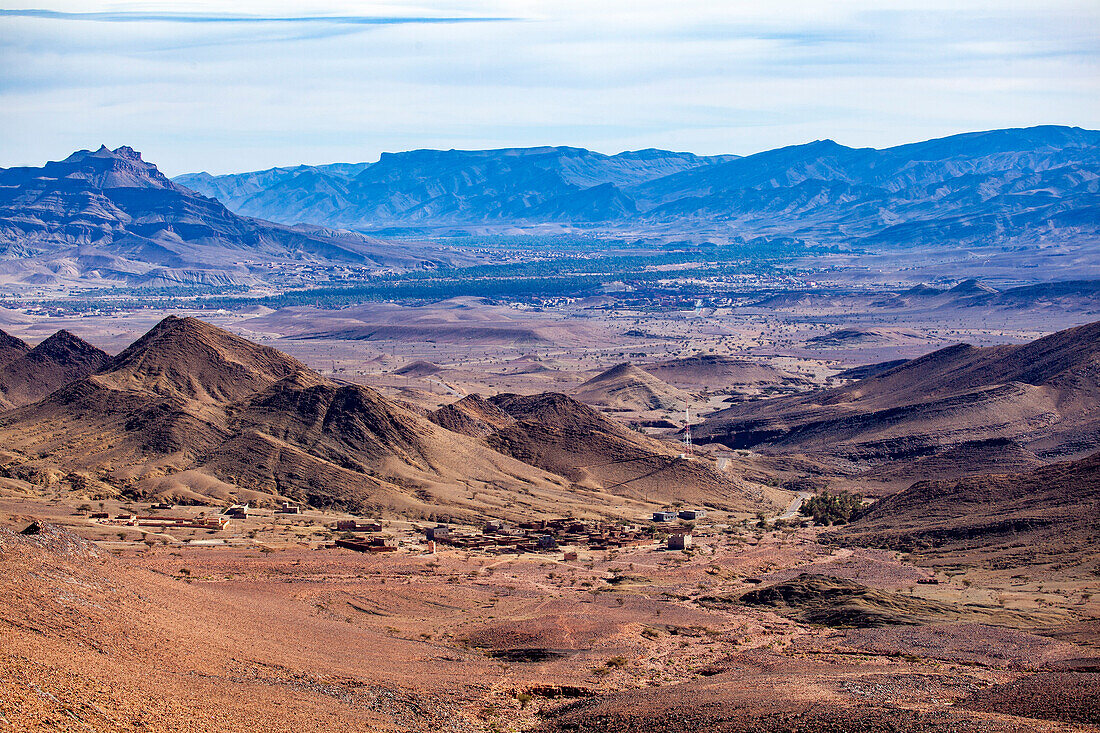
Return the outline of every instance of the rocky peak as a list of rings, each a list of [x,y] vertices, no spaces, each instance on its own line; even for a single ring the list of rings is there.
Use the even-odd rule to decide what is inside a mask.
[[[212,325],[191,317],[168,316],[142,337],[112,360],[100,373],[103,379],[118,386],[201,400],[232,401],[261,390],[290,375],[311,371],[298,361],[274,349],[254,343]]]
[[[108,361],[109,357],[106,353],[84,340],[63,328],[40,343],[31,352],[28,356],[51,360],[61,364],[80,362],[92,362],[97,368]]]
[[[48,164],[43,172],[50,177],[85,180],[97,188],[176,188],[169,179],[163,175],[155,165],[144,161],[140,153],[128,146],[121,146],[113,150],[103,145],[95,151],[83,150],[75,152],[62,161]]]

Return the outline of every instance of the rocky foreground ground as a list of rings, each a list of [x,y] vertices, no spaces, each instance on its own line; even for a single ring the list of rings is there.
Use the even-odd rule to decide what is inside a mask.
[[[157,546],[104,550],[51,523],[21,535],[23,521],[9,517],[0,539],[0,730],[143,731],[495,731],[835,731],[1080,731],[1100,727],[1100,626],[1092,596],[1052,594],[1001,604],[978,573],[934,573],[892,553],[822,545],[816,529],[714,533],[687,553],[645,548],[584,553],[567,562],[562,553],[493,557],[465,551],[369,556],[342,549]],[[842,611],[843,624],[805,621],[808,606]]]

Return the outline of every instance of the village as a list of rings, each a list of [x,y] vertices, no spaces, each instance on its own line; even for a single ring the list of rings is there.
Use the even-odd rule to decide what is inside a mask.
[[[489,518],[481,527],[439,522],[425,527],[419,523],[347,517],[334,519],[326,513],[285,503],[272,509],[233,503],[217,512],[208,509],[194,512],[197,507],[160,503],[150,505],[146,513],[97,511],[87,513],[88,520],[98,527],[124,530],[117,533],[120,543],[212,545],[255,545],[274,549],[271,535],[282,536],[279,545],[305,545],[319,548],[341,548],[364,553],[391,553],[400,551],[433,554],[444,547],[493,555],[555,552],[564,551],[566,559],[576,559],[576,551],[567,548],[582,548],[593,551],[639,547],[653,547],[663,543],[667,550],[688,550],[691,546],[696,523],[708,516],[704,509],[669,509],[653,512],[652,517],[631,522],[567,517],[512,523]]]

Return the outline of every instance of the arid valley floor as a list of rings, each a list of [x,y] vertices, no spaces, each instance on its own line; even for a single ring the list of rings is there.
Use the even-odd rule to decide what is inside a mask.
[[[972,304],[984,285],[964,282],[955,293],[926,295],[880,290],[829,298],[794,293],[758,307],[639,311],[599,299],[539,309],[466,297],[419,308],[391,305],[195,313],[202,321],[150,309],[78,317],[4,311],[0,328],[33,346],[63,328],[80,338],[39,357],[61,381],[49,396],[16,390],[20,369],[3,367],[10,410],[0,414],[0,730],[754,731],[1080,731],[1100,727],[1100,565],[1094,537],[1100,523],[1097,411],[1100,309],[1086,292],[1030,308]],[[561,516],[586,526],[550,548],[514,549],[483,526],[501,519],[513,528]],[[844,490],[876,500],[851,524],[826,526],[796,508],[817,493]],[[652,522],[653,511],[705,508],[699,519]],[[248,501],[248,516],[203,525],[231,503]],[[360,552],[333,542],[367,537],[386,550]],[[424,533],[442,523],[458,537],[430,544]],[[681,442],[686,410],[698,444],[689,455]],[[690,533],[688,549],[668,550],[665,537]],[[352,533],[336,525],[351,520],[378,526]],[[111,355],[91,358],[81,338]]]

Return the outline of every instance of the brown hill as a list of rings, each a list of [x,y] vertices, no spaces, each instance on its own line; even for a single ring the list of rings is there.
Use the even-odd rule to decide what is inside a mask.
[[[954,479],[969,475],[1025,471],[1044,464],[1036,455],[1013,440],[1002,438],[992,438],[983,440],[969,441],[954,445],[933,454],[896,462],[884,462],[859,475],[861,480],[873,479],[893,484],[900,484],[897,488],[904,488],[918,480]]]
[[[21,340],[1,330],[0,331],[0,365],[5,364],[17,358],[30,351],[31,347]]]
[[[642,369],[669,384],[686,388],[735,389],[739,391],[756,391],[769,387],[804,387],[810,385],[806,379],[763,362],[720,355],[695,355],[690,357],[680,358],[654,364],[642,365]]]
[[[900,359],[863,365],[846,369],[834,375],[836,378],[857,380],[875,376],[898,367],[905,363],[907,359]]]
[[[572,396],[583,403],[609,409],[631,411],[666,410],[678,410],[683,408],[687,400],[687,395],[647,372],[629,363],[622,363],[592,378],[573,390]]]
[[[434,413],[433,420],[484,439],[495,450],[552,473],[563,476],[582,487],[622,497],[665,502],[680,501],[731,510],[746,509],[750,504],[745,486],[723,473],[718,472],[705,460],[681,459],[679,449],[628,429],[569,396],[557,392],[530,396],[507,394],[497,395],[487,401],[477,397],[467,397]]]
[[[559,370],[561,364],[555,360],[545,360],[541,358],[525,355],[506,362],[500,373],[514,375],[533,375],[537,374],[552,375]]]
[[[477,441],[438,426],[365,387],[355,385],[339,386],[291,377],[232,407],[228,422],[232,436],[202,460],[202,466],[215,474],[315,505],[370,506],[421,517],[442,512],[474,518],[485,506],[472,498],[482,491],[495,502],[522,488],[543,511],[567,499],[560,494],[565,482],[485,448]]]
[[[420,517],[444,515],[473,520],[488,514],[510,518],[601,509],[635,514],[646,509],[642,502],[628,509],[617,492],[600,488],[578,494],[572,484],[576,461],[592,459],[586,452],[561,449],[537,462],[492,449],[481,440],[442,427],[363,386],[334,384],[282,353],[250,342],[194,319],[169,317],[91,376],[67,385],[35,403],[6,413],[0,421],[0,437],[12,453],[10,471],[21,476],[64,476],[75,470],[90,478],[81,483],[97,491],[135,496],[163,496],[188,501],[243,499],[262,502],[286,499],[359,510],[376,509]],[[628,448],[645,459],[640,469],[615,481],[624,484],[649,470],[661,471],[676,459],[662,445],[613,424],[571,399],[569,408],[555,416],[546,411],[518,410],[533,421],[541,418],[560,442],[580,447],[589,424],[599,424],[605,452]],[[724,498],[732,494],[733,482],[698,465],[671,471],[667,486],[685,494],[707,490]],[[503,429],[488,437],[522,443],[497,414],[493,425]],[[470,401],[462,411],[483,421],[493,413],[484,403],[479,413]],[[585,423],[565,413],[583,410]],[[570,480],[539,469],[565,471]]]
[[[720,607],[733,603],[774,608],[778,613],[796,618],[803,622],[835,627],[874,627],[894,625],[920,625],[951,620],[993,623],[1027,623],[1027,616],[994,607],[971,604],[964,606],[928,600],[894,591],[869,587],[853,580],[812,573],[801,573],[796,577],[746,592],[738,597],[722,596],[705,597],[699,600],[705,606]]]
[[[979,348],[963,344],[942,349],[877,375],[838,388],[786,398],[737,405],[711,415],[697,431],[701,440],[737,447],[765,447],[774,451],[817,452],[859,459],[910,458],[933,454],[966,442],[1008,438],[1045,460],[1084,455],[1100,443],[1100,322],[1061,331],[1027,344]]]
[[[322,379],[296,360],[268,347],[260,346],[198,320],[169,316],[94,374],[55,391],[42,400],[10,413],[0,424],[0,432],[13,434],[11,447],[25,451],[49,451],[55,459],[73,467],[88,468],[110,465],[148,466],[129,478],[153,471],[181,470],[228,438],[225,405],[235,400],[242,399],[292,374],[308,375],[317,382]]]
[[[393,373],[398,375],[418,378],[435,375],[442,371],[442,368],[432,363],[422,360],[417,360],[395,370]]]
[[[974,476],[952,481],[922,481],[873,505],[864,516],[833,534],[842,543],[900,548],[932,555],[948,555],[951,562],[960,562],[967,556],[1000,567],[1018,567],[1057,563],[1058,569],[1082,565],[1094,571],[1100,569],[1094,541],[1100,526],[1100,452],[1083,459],[1044,466],[1020,473]]]
[[[65,330],[61,330],[49,337],[29,351],[0,367],[0,405],[7,407],[23,406],[35,401],[71,382],[88,376],[104,366],[110,359],[108,354]]]
[[[854,346],[875,346],[918,343],[924,343],[925,339],[919,334],[911,330],[879,328],[863,328],[855,327],[838,330],[808,339],[805,344],[810,347],[825,347],[832,348]]]
[[[465,397],[456,402],[438,409],[430,415],[430,419],[437,424],[452,431],[479,438],[486,438],[497,430],[512,426],[517,420],[492,402],[487,401],[478,394],[474,394]]]
[[[169,316],[116,357],[95,379],[103,384],[122,389],[131,388],[149,391],[162,396],[184,398],[206,403],[231,401],[242,398],[288,376],[311,372],[305,365],[275,349],[257,344],[196,319]]]
[[[435,451],[465,466],[472,480],[493,480],[505,485],[515,472],[529,474],[536,485],[541,477],[524,465],[509,461],[462,436],[453,436],[363,387],[338,387],[281,352],[247,341],[195,319],[169,317],[111,361],[100,372],[61,389],[39,402],[11,413],[0,430],[12,437],[8,445],[25,453],[50,452],[53,463],[89,471],[126,492],[170,491],[182,499],[201,500],[205,491],[231,484],[246,498],[296,497],[321,503],[363,507],[372,503],[390,506],[430,505],[432,500],[411,500],[410,495],[419,487],[424,497],[433,497],[431,483],[446,475],[454,479],[460,471],[432,457],[418,441],[427,441]],[[399,488],[389,481],[410,482],[416,473],[421,480],[411,488]],[[165,481],[165,475],[185,478]]]

